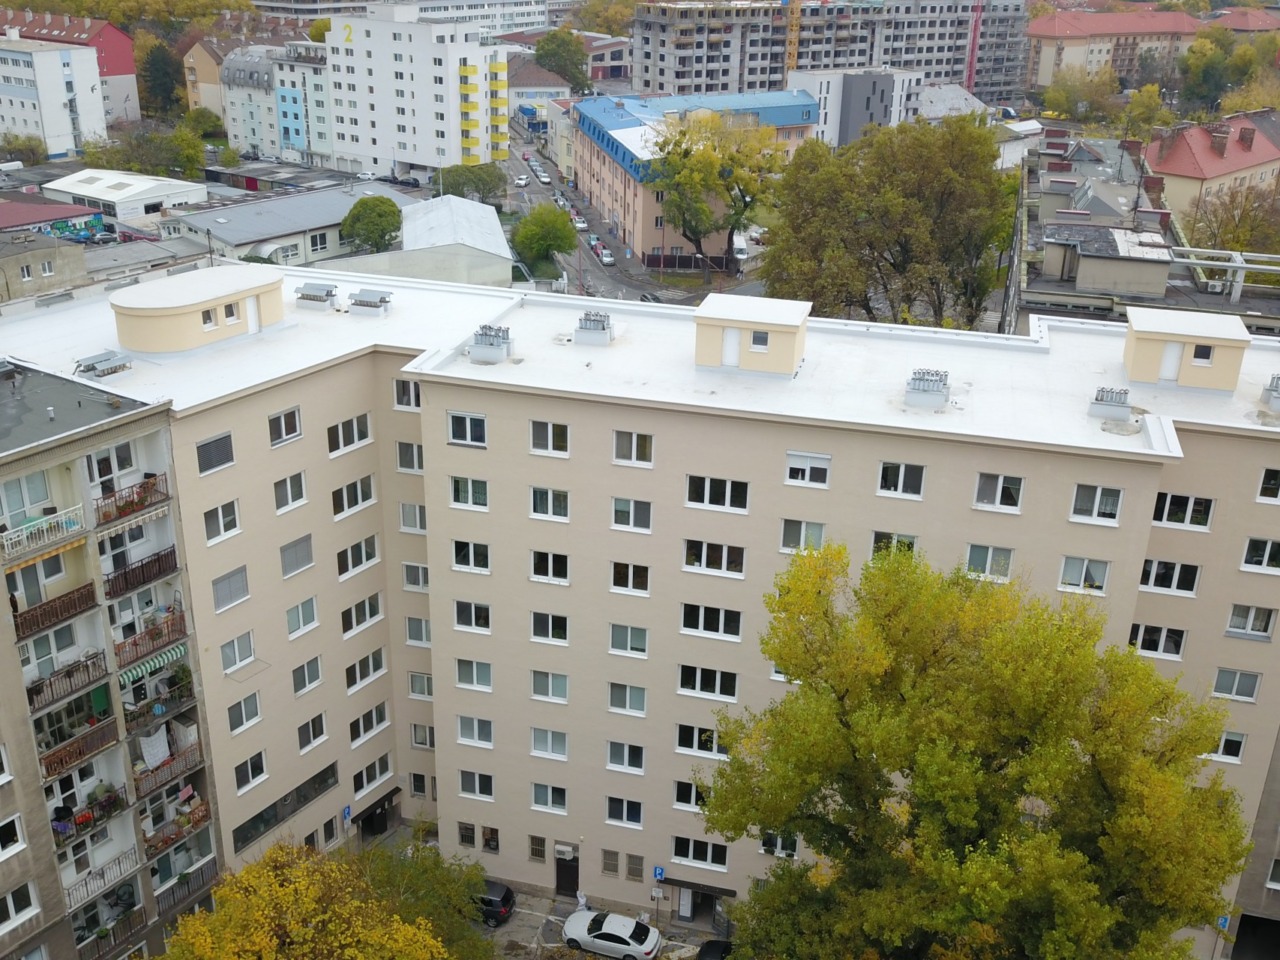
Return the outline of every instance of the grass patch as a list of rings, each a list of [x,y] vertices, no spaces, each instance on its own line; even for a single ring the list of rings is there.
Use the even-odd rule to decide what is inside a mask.
[[[229,147],[229,140],[225,137],[209,137],[203,138],[203,141],[206,145],[221,148]]]
[[[702,273],[678,273],[671,271],[665,271],[657,277],[664,285],[688,290],[701,289],[707,287]],[[652,270],[649,277],[654,278]]]
[[[551,260],[545,259],[527,265],[530,271],[536,279],[553,280],[558,280],[561,276],[561,271],[558,265]]]

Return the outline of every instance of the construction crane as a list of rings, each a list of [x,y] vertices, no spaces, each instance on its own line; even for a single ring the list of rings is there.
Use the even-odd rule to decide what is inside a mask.
[[[784,86],[786,78],[792,70],[796,69],[798,60],[799,37],[801,24],[802,10],[801,0],[781,0],[782,4],[787,10],[787,25],[785,55]]]
[[[973,16],[966,67],[964,89],[972,94],[975,86],[981,22],[984,11],[984,0],[977,0],[972,9]]]

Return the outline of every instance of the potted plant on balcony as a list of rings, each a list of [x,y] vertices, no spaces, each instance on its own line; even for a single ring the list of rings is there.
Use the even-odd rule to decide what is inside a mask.
[[[179,699],[184,699],[192,695],[192,671],[186,663],[178,663],[170,671],[171,684],[170,689],[172,695]]]

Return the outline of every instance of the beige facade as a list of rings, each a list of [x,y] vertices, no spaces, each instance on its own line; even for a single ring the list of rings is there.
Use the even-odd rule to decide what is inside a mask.
[[[86,282],[84,246],[45,235],[25,232],[0,236],[0,281],[3,285],[2,300],[15,300],[79,286]]]
[[[1161,75],[1175,76],[1178,59],[1184,54],[1202,26],[1199,21],[1180,11],[1147,11],[1131,13],[1093,13],[1086,11],[1060,11],[1031,22],[1027,29],[1029,48],[1027,60],[1026,89],[1042,91],[1053,83],[1058,71],[1068,67],[1079,67],[1091,76],[1108,67],[1131,88],[1139,83],[1141,66],[1148,61],[1155,64]]]
[[[221,80],[221,67],[225,54],[213,41],[201,40],[191,47],[183,59],[188,109],[203,107],[210,110],[225,122],[226,117]]]

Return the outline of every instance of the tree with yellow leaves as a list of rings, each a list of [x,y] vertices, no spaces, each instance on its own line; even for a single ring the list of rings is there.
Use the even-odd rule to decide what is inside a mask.
[[[215,911],[180,916],[176,935],[170,940],[166,960],[317,960],[322,957],[346,960],[446,960],[448,954],[426,922],[405,923],[379,898],[354,860],[324,856],[307,848],[280,843],[269,849],[261,859],[222,879],[214,889]]]

